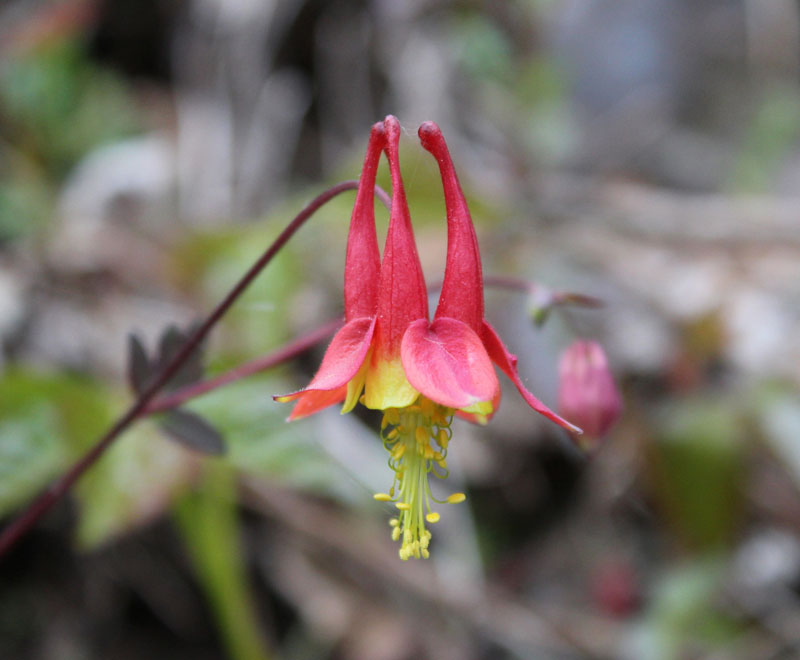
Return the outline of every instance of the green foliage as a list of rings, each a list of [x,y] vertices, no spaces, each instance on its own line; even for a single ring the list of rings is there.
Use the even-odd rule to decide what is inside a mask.
[[[251,285],[221,323],[222,332],[227,333],[223,348],[226,354],[213,353],[213,360],[237,363],[265,351],[266,347],[278,345],[287,339],[289,334],[286,324],[294,294],[293,285],[304,268],[288,248],[276,256],[265,271]],[[199,289],[210,305],[220,300],[261,255],[285,224],[287,215],[282,215],[282,224],[268,223],[228,230],[223,229],[193,234],[174,251],[173,268],[180,285]]]
[[[236,497],[236,485],[234,473],[220,461],[206,464],[205,477],[198,488],[180,499],[175,509],[175,517],[196,571],[199,581],[205,592],[232,660],[266,660],[271,657],[260,631],[242,560],[242,548],[239,538]]]
[[[75,490],[80,512],[75,539],[80,547],[88,549],[104,543],[161,514],[170,504],[174,496],[185,488],[197,466],[193,454],[166,440],[151,422],[139,422],[115,443],[79,482]],[[91,435],[88,440],[95,441],[97,436]]]
[[[188,448],[201,453],[212,455],[220,455],[225,453],[226,449],[225,442],[219,431],[200,416],[181,409],[173,409],[160,416],[160,428],[169,437]]]
[[[84,453],[109,426],[114,415],[124,408],[126,401],[94,381],[65,374],[40,373],[20,370],[8,370],[0,381],[0,515],[11,512],[41,491]],[[80,511],[76,534],[79,546],[89,548],[101,544],[162,512],[174,494],[187,483],[195,463],[194,455],[166,440],[152,422],[139,422],[115,444],[79,482],[74,491]]]
[[[133,132],[138,124],[126,90],[116,77],[89,62],[79,42],[64,40],[31,50],[5,60],[0,70],[0,97],[12,126],[19,132],[18,142],[35,158],[46,165],[49,171],[57,176],[63,176],[76,161],[96,145]]]
[[[13,240],[35,231],[45,224],[49,216],[52,193],[48,188],[45,180],[36,171],[28,171],[24,166],[19,170],[10,171],[7,177],[0,179],[0,242]]]
[[[501,82],[509,84],[514,71],[511,46],[506,35],[483,14],[478,12],[466,15],[457,21],[451,34],[456,55],[463,69],[470,75],[496,83]]]
[[[744,440],[740,421],[733,415],[731,401],[693,398],[676,402],[662,410],[662,422],[658,427],[659,436],[653,447],[655,468],[654,472],[657,495],[680,536],[691,548],[702,550],[718,549],[731,541],[741,514],[741,490],[744,465]]]
[[[796,88],[783,86],[769,90],[762,101],[744,141],[733,172],[730,187],[734,192],[749,193],[763,193],[768,192],[780,167],[795,146],[800,133],[797,117],[800,113],[800,95]]]
[[[228,447],[227,459],[233,466],[250,475],[261,476],[298,488],[312,490],[327,494],[335,494],[345,480],[340,470],[323,450],[307,426],[310,422],[287,424],[285,420],[291,407],[276,403],[270,397],[288,389],[286,383],[272,376],[260,374],[216,390],[191,403],[188,407],[200,413],[222,432]]]
[[[42,489],[52,479],[66,468],[79,447],[101,430],[110,418],[106,398],[97,383],[63,374],[51,374],[9,369],[0,380],[0,515],[9,512]]]
[[[45,406],[31,406],[22,414],[0,421],[0,513],[6,513],[35,493],[60,470],[64,463],[64,455],[63,448],[58,440],[58,424],[51,410]]]
[[[565,82],[561,73],[551,58],[533,57],[526,61],[521,68],[515,91],[521,108],[520,119],[525,125],[527,146],[538,158],[547,157],[554,159],[563,158],[574,145],[576,137],[574,127],[571,122],[568,107]]]
[[[648,658],[655,660],[671,660],[685,657],[688,649],[718,650],[732,645],[741,631],[734,620],[720,612],[715,603],[724,585],[725,575],[725,564],[718,558],[709,558],[676,567],[660,579],[653,590],[652,603],[637,635],[637,657]]]
[[[15,239],[37,231],[49,221],[55,196],[54,188],[80,159],[96,146],[138,131],[139,122],[127,88],[116,76],[89,61],[80,41],[62,39],[34,48],[12,53],[0,60],[0,163],[0,241]]]

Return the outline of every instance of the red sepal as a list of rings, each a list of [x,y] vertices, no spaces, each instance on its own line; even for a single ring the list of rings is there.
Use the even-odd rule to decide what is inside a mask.
[[[392,182],[392,203],[389,224],[381,267],[378,303],[378,324],[375,341],[375,361],[399,358],[400,346],[404,332],[410,323],[421,318],[428,319],[427,291],[417,251],[400,169],[398,149],[401,130],[398,120],[389,114],[384,121],[386,140],[386,153],[389,163]]]
[[[447,317],[463,321],[479,334],[484,314],[483,283],[481,262],[478,243],[470,213],[446,144],[438,126],[432,122],[424,122],[418,132],[422,146],[436,158],[440,169],[444,192],[447,217],[447,257],[443,283],[435,318]]]
[[[378,290],[380,275],[380,258],[375,225],[374,202],[374,191],[377,169],[381,153],[385,146],[385,133],[383,123],[379,121],[372,128],[352,215],[348,237],[344,276],[345,317],[347,321],[360,317],[374,316],[377,310]]]
[[[317,373],[307,387],[302,390],[286,395],[281,395],[273,397],[276,401],[285,402],[296,400],[310,391],[330,391],[345,387],[350,380],[355,376],[365,359],[369,350],[375,326],[375,319],[367,318],[358,318],[347,323],[337,332],[327,349]]]
[[[294,421],[314,414],[332,405],[340,403],[346,398],[347,390],[347,384],[334,390],[313,390],[301,392],[299,397],[287,421]]]
[[[526,388],[520,378],[516,367],[517,357],[509,352],[495,331],[488,322],[483,321],[481,337],[484,345],[490,357],[498,366],[513,382],[522,396],[531,408],[572,433],[581,434],[582,430],[564,419],[551,410],[530,392]]]

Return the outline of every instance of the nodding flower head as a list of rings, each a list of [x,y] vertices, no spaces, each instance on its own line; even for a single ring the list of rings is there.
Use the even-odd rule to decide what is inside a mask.
[[[389,492],[376,494],[376,500],[393,502],[399,513],[392,521],[392,538],[401,541],[400,558],[427,557],[430,534],[424,523],[436,523],[440,515],[432,510],[432,502],[451,503],[463,501],[464,495],[458,492],[443,500],[435,500],[429,486],[429,474],[443,478],[447,473],[446,458],[454,415],[485,425],[500,404],[500,385],[492,363],[506,373],[532,408],[575,434],[581,431],[551,411],[523,386],[516,367],[516,357],[509,353],[492,327],[484,320],[483,284],[478,244],[470,214],[441,131],[435,123],[425,122],[418,131],[423,147],[434,155],[441,170],[447,214],[448,242],[444,281],[434,320],[429,320],[426,288],[416,246],[400,170],[398,149],[401,130],[398,120],[392,116],[373,126],[351,220],[345,267],[345,325],[332,339],[318,371],[307,388],[275,399],[296,402],[289,419],[300,419],[333,404],[344,402],[342,413],[350,411],[360,400],[366,407],[385,411],[380,431],[395,477]],[[382,260],[378,253],[373,202],[377,166],[382,150],[387,156],[393,186],[389,225]]]

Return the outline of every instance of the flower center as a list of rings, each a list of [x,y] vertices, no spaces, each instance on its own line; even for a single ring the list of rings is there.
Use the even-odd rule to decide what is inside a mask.
[[[398,516],[390,521],[393,540],[400,540],[402,544],[399,553],[401,559],[418,558],[428,558],[431,533],[426,528],[425,523],[436,523],[440,517],[438,513],[432,510],[431,502],[454,503],[464,501],[464,493],[451,494],[445,501],[436,500],[430,492],[429,475],[442,479],[448,476],[446,461],[447,450],[452,434],[450,427],[453,413],[451,409],[439,405],[424,397],[419,397],[415,403],[405,408],[392,408],[385,410],[381,428],[381,435],[384,446],[389,453],[389,465],[395,473],[393,483],[388,493],[379,493],[374,496],[377,501],[393,502],[399,511]]]

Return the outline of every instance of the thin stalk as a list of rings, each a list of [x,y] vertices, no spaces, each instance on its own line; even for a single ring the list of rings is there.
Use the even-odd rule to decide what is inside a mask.
[[[486,275],[483,279],[483,287],[502,289],[540,296],[551,305],[562,305],[569,304],[588,307],[604,307],[604,302],[600,299],[579,293],[560,291],[553,291],[543,285],[525,279],[509,276]],[[428,287],[429,292],[434,292],[442,288],[442,281],[438,281]]]
[[[579,293],[560,291],[552,291],[542,285],[520,278],[505,276],[490,276],[484,277],[484,286],[522,292],[532,295],[541,294],[549,299],[553,305],[560,305],[569,304],[588,307],[604,307],[603,301],[597,298]]]
[[[542,286],[530,281],[524,279],[506,276],[497,276],[489,275],[484,277],[484,286],[489,287],[506,289],[526,293],[532,294],[536,291],[542,288]]]
[[[86,454],[26,508],[20,516],[9,524],[0,534],[0,559],[4,556],[69,490],[85,471],[95,463],[115,440],[140,416],[162,388],[184,364],[186,360],[257,276],[304,223],[323,205],[341,193],[358,188],[358,181],[346,181],[336,185],[314,198],[287,226],[261,256],[187,340],[181,349],[167,364],[156,379],[143,391],[129,408],[107,431]],[[385,205],[389,196],[376,186],[376,194]]]

